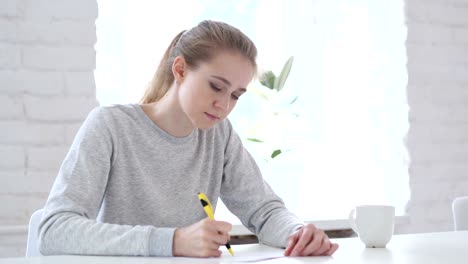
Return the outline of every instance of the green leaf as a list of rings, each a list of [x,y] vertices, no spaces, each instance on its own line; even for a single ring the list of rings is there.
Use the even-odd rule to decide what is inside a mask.
[[[247,140],[254,142],[263,143],[263,141],[255,138],[247,138]]]
[[[280,149],[278,149],[274,151],[273,152],[271,155],[272,160],[274,158],[280,154],[282,153]]]
[[[275,81],[277,77],[276,76],[272,71],[267,71],[260,75],[259,82],[264,86],[268,88],[273,89],[274,87]]]
[[[283,88],[292,67],[293,61],[294,56],[291,56],[284,65],[280,75],[274,80],[274,89],[278,91],[278,92]]]
[[[293,104],[298,98],[298,96],[297,96],[288,104]]]

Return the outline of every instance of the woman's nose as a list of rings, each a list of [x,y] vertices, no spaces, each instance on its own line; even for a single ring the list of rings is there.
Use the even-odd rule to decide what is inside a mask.
[[[215,102],[215,106],[220,108],[224,110],[224,111],[228,111],[230,106],[230,103],[229,96],[221,96],[217,98]]]

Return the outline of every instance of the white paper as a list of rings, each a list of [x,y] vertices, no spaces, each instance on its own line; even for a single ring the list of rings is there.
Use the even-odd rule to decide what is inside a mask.
[[[285,256],[284,255],[281,251],[277,253],[264,253],[250,254],[241,256],[237,256],[233,257],[231,263],[254,263],[261,262],[273,259],[281,258]]]

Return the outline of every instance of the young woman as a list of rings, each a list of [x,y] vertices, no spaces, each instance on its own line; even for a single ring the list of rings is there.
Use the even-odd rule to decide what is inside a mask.
[[[231,226],[228,222],[211,220],[206,217],[197,196],[198,192],[205,192],[215,206],[219,196],[247,228],[257,235],[261,243],[286,248],[285,255],[297,256],[312,255],[332,255],[339,245],[330,242],[326,234],[312,225],[306,225],[287,210],[282,201],[262,178],[260,171],[252,158],[244,148],[227,117],[256,73],[256,47],[249,38],[236,28],[222,22],[204,21],[195,27],[177,35],[168,48],[147,91],[139,104],[98,107],[91,112],[79,131],[61,167],[48,199],[40,228],[40,250],[44,255],[57,254],[171,256],[216,257],[221,255],[220,247],[228,243]]]

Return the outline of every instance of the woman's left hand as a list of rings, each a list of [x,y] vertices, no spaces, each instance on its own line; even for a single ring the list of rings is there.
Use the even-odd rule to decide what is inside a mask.
[[[338,248],[338,244],[330,242],[328,237],[323,230],[317,228],[312,224],[307,224],[291,235],[290,235],[288,239],[288,243],[284,253],[285,256],[331,256]]]

